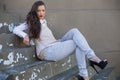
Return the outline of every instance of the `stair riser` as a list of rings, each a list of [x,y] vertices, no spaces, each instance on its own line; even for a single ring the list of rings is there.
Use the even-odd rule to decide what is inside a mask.
[[[0,50],[5,49],[11,47],[25,47],[27,45],[23,44],[22,39],[17,36],[13,34],[8,34],[2,33],[4,34],[0,34],[0,46],[1,46]]]
[[[58,74],[71,68],[77,64],[73,63],[75,64],[72,64],[75,59],[73,61],[74,56],[73,55],[71,56],[66,58],[60,61],[54,62],[49,62],[45,64],[41,65],[37,65],[34,67],[25,71],[23,71],[18,74],[16,74],[9,76],[7,80],[18,80],[16,79],[23,80],[45,80],[53,76]]]
[[[8,28],[8,26],[0,26],[1,27],[0,30],[0,34],[3,33],[11,33]]]
[[[17,15],[10,14],[4,13],[0,13],[0,22],[4,23],[5,22],[10,23],[15,22],[13,23],[17,23],[21,20],[19,20],[19,16]]]
[[[24,63],[24,64],[29,62],[32,61],[36,60],[35,55],[35,48],[33,47],[29,48],[27,48],[21,49],[23,48],[19,49],[15,50],[15,49],[7,51],[1,52],[0,53],[0,68],[1,70],[7,68],[7,67],[11,67],[19,65]]]

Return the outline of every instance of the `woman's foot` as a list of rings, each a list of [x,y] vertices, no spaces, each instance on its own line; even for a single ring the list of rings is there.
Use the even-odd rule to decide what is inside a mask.
[[[107,60],[103,60],[98,63],[93,61],[89,60],[90,66],[98,73],[99,73],[95,67],[95,65],[102,69],[103,69],[107,66],[108,62]]]
[[[93,66],[95,65],[102,69],[103,69],[107,66],[108,62],[107,60],[103,60],[98,63],[94,61],[91,61],[90,59],[90,65],[94,65]]]
[[[88,76],[85,76],[83,77],[79,75],[77,76],[78,80],[89,80]]]
[[[94,56],[88,59],[91,61],[93,61],[98,63],[102,60],[98,57],[96,56]]]

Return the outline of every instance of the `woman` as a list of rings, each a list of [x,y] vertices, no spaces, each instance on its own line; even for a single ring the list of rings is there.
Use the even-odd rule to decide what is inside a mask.
[[[14,34],[18,35],[18,36],[23,38],[23,43],[27,45],[29,45],[29,38],[34,38],[35,40],[37,57],[42,60],[44,60],[57,61],[62,59],[69,55],[75,50],[76,58],[79,70],[79,76],[77,76],[79,80],[89,80],[88,73],[86,66],[86,65],[85,57],[86,55],[90,62],[92,67],[94,68],[94,65],[96,65],[102,69],[104,69],[106,67],[107,63],[107,61],[103,60],[101,60],[97,57],[92,49],[91,49],[86,40],[80,31],[77,29],[76,28],[72,29],[65,34],[61,39],[57,40],[55,38],[52,33],[52,31],[48,28],[47,23],[45,19],[46,6],[45,6],[44,2],[40,1],[38,1],[34,3],[31,9],[26,18],[26,22],[16,27],[13,31]],[[22,31],[25,30],[27,29],[29,30],[29,34],[26,33]]]

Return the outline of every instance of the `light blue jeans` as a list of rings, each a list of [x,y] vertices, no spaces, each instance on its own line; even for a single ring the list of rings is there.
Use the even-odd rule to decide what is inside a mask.
[[[62,59],[68,56],[74,52],[72,51],[75,51],[76,57],[77,62],[79,70],[79,75],[84,76],[88,76],[88,73],[86,67],[86,63],[85,56],[87,56],[87,58],[91,58],[96,55],[95,54],[94,52],[90,47],[87,42],[85,38],[79,30],[75,28],[72,29],[65,34],[58,42],[52,44],[44,49],[45,53],[46,51],[45,57],[44,59],[46,60],[57,61]]]

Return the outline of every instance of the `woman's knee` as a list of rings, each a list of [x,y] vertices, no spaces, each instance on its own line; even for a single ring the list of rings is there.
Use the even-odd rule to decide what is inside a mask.
[[[70,30],[74,33],[75,32],[79,32],[79,29],[77,28],[73,28]]]

